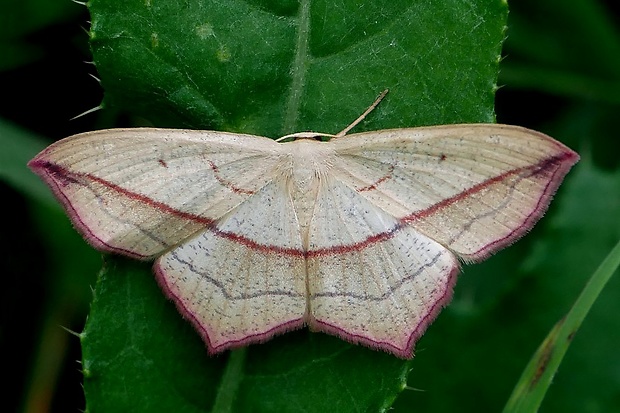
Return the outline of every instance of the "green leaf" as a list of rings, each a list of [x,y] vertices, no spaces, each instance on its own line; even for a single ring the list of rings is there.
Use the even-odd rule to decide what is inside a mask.
[[[0,145],[3,149],[0,153],[0,180],[12,185],[23,193],[49,206],[57,207],[57,204],[45,184],[32,173],[28,169],[26,165],[29,160],[46,146],[48,142],[31,132],[25,130],[0,118]]]
[[[186,1],[146,0],[139,2],[92,0],[89,4],[92,20],[91,38],[94,58],[106,93],[104,104],[118,106],[148,119],[156,125],[237,131],[275,137],[303,130],[337,133],[363,112],[381,90],[389,88],[391,93],[356,130],[362,130],[449,123],[494,121],[493,100],[506,14],[505,3],[499,0],[412,2],[360,2],[352,0],[284,2],[254,1]],[[352,412],[386,410],[404,387],[410,363],[386,354],[346,343],[334,337],[302,331],[286,334],[261,345],[209,358],[203,343],[158,289],[148,265],[110,258],[98,281],[90,315],[82,339],[87,406],[90,411],[261,411]]]
[[[90,5],[92,16],[91,38],[94,56],[109,105],[118,105],[150,119],[158,125],[186,126],[260,134],[275,137],[302,130],[339,131],[364,110],[381,90],[389,87],[391,94],[364,129],[473,121],[492,121],[494,92],[506,11],[502,1],[488,0],[455,4],[448,1],[412,3],[404,0],[361,4],[352,0],[303,2],[274,6],[268,1],[188,1],[181,8],[177,2],[163,1],[124,2],[95,0]],[[336,21],[335,14],[344,18]]]

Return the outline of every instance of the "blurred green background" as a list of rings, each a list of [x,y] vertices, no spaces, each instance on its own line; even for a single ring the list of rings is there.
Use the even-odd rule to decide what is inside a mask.
[[[485,263],[466,269],[457,286],[454,302],[439,318],[418,347],[407,389],[396,401],[395,411],[454,411],[454,406],[462,406],[461,411],[484,411],[505,401],[526,362],[550,328],[568,309],[594,269],[620,237],[620,135],[616,126],[620,112],[620,28],[617,2],[586,0],[511,1],[508,28],[496,102],[497,121],[542,130],[581,153],[582,161],[571,173],[551,208],[548,221],[534,229],[532,236]],[[6,362],[4,388],[6,411],[65,412],[85,408],[81,384],[79,340],[59,326],[78,332],[82,330],[101,258],[79,238],[42,184],[25,167],[25,162],[49,142],[80,132],[107,127],[135,125],[136,120],[111,108],[71,120],[75,116],[100,104],[103,97],[89,53],[87,29],[89,17],[85,7],[65,0],[4,0],[0,5],[0,197],[4,200],[5,221],[0,232],[0,243],[6,265],[3,274],[6,283],[0,293],[0,346]],[[580,330],[542,408],[543,412],[620,412],[620,279],[614,277]],[[431,348],[446,353],[442,359],[424,356]],[[505,273],[509,262],[511,279],[494,282]],[[478,406],[476,400],[491,400]]]

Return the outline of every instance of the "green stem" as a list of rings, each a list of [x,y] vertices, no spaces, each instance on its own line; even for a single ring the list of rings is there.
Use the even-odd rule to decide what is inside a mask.
[[[228,413],[233,412],[233,405],[235,398],[238,393],[238,389],[242,380],[242,372],[245,365],[245,360],[247,353],[247,347],[242,348],[231,351],[224,373],[221,380],[218,392],[215,399],[211,413]]]
[[[605,285],[620,265],[620,241],[614,248],[591,277],[584,289],[567,315],[556,324],[540,346],[526,367],[502,413],[529,413],[537,411],[568,348],[574,335],[578,329]]]

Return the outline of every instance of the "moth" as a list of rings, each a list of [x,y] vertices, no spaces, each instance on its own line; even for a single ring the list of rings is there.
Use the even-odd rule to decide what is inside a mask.
[[[568,170],[580,159],[575,152],[542,133],[516,126],[493,124],[466,124],[384,130],[346,134],[378,101],[350,127],[336,135],[307,132],[286,136],[292,140],[283,144],[265,137],[228,132],[146,128],[101,130],[71,136],[47,147],[28,164],[50,187],[79,232],[97,250],[154,262],[154,272],[160,287],[203,338],[210,353],[264,341],[277,334],[304,326],[405,358],[411,358],[415,342],[450,299],[461,262],[478,262],[520,238],[539,220]],[[316,136],[332,137],[327,141],[315,140]]]

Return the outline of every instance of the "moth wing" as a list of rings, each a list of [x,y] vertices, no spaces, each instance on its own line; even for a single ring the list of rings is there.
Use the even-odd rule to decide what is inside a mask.
[[[351,135],[330,141],[336,154],[330,161],[330,169],[320,186],[310,228],[307,256],[310,318],[309,324],[313,329],[338,335],[346,340],[383,349],[403,358],[410,357],[415,342],[444,305],[450,300],[458,268],[457,256],[465,260],[481,259],[516,239],[529,229],[543,213],[564,176],[578,158],[577,154],[545,135],[517,127],[498,125],[456,125],[425,128],[388,130]]]
[[[338,154],[332,172],[334,177],[352,188],[360,195],[379,208],[453,251],[463,260],[479,260],[513,242],[529,230],[543,214],[566,173],[579,158],[577,154],[562,144],[541,133],[515,126],[490,124],[468,124],[378,131],[351,135],[330,141]]]
[[[182,314],[191,321],[203,338],[212,353],[226,349],[264,341],[276,334],[303,326],[306,319],[306,267],[299,226],[290,197],[286,196],[286,181],[275,180],[262,188],[249,199],[222,217],[210,228],[160,257],[155,264],[155,271],[159,282],[165,292],[175,303]]]
[[[414,344],[441,309],[451,298],[459,263],[455,256],[443,246],[409,226],[404,226],[395,218],[363,197],[349,186],[337,180],[329,178],[321,185],[309,234],[309,248],[307,255],[309,306],[309,324],[312,329],[336,335],[348,341],[382,349],[403,358],[410,358]]]
[[[74,224],[90,243],[100,250],[122,254],[142,259],[149,259],[160,254],[207,227],[231,210],[252,196],[269,183],[279,162],[278,144],[266,138],[222,132],[137,128],[104,130],[76,135],[54,143],[37,155],[29,164],[30,168],[47,182],[63,205]]]

